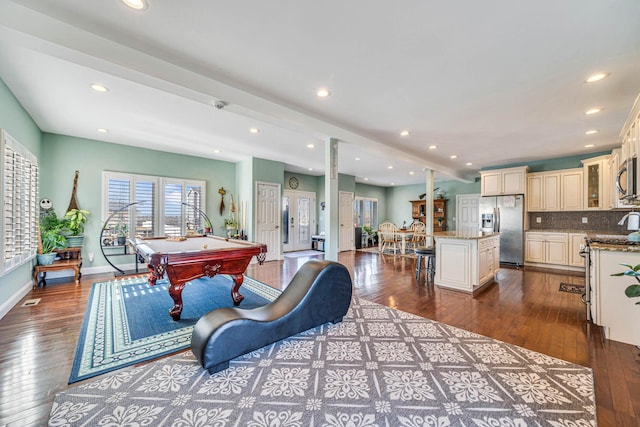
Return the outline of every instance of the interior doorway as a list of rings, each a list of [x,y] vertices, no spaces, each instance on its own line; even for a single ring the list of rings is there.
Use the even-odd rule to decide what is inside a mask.
[[[479,210],[480,194],[468,194],[464,195],[456,195],[456,230],[476,230],[480,228],[480,217]]]
[[[256,204],[257,208],[256,217],[256,241],[267,245],[266,261],[276,260],[280,259],[280,250],[281,246],[280,237],[280,184],[259,182],[256,184],[257,188]]]
[[[340,191],[339,196],[339,244],[338,248],[339,252],[351,250],[355,250],[354,243],[355,236],[354,217],[354,193],[348,192]]]
[[[316,221],[315,217],[316,207],[316,195],[312,192],[285,190],[282,199],[282,239],[284,252],[298,251],[311,249],[312,244],[311,237],[316,232]]]

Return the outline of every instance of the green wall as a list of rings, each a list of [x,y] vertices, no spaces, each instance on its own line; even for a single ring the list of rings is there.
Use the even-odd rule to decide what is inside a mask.
[[[41,146],[41,132],[37,125],[23,108],[0,78],[0,127],[26,148],[38,158],[40,167],[42,167]],[[0,277],[0,318],[31,289],[31,275],[32,263],[26,263]]]
[[[84,267],[97,267],[107,265],[99,246],[99,237],[102,224],[106,218],[102,218],[102,171],[111,171],[207,181],[206,212],[212,222],[214,234],[223,235],[223,216],[219,213],[220,197],[217,190],[222,187],[226,189],[224,218],[227,216],[230,205],[230,194],[235,193],[235,164],[221,161],[144,149],[68,136],[44,133],[42,140],[42,158],[47,160],[41,164],[40,196],[50,198],[53,202],[56,213],[61,217],[66,212],[71,196],[75,169],[79,171],[77,199],[80,208],[89,210],[91,214],[87,223],[83,249]],[[88,253],[94,253],[94,263],[89,262]]]

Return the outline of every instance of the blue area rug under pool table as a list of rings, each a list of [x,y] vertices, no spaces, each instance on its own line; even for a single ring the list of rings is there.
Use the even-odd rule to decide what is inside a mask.
[[[160,279],[156,286],[149,286],[146,277],[138,277],[119,279],[107,282],[94,283],[89,300],[78,343],[69,381],[71,383],[174,352],[189,347],[193,326],[201,316],[217,308],[234,306],[231,296],[232,280],[228,275],[221,275],[211,278],[203,278],[189,282],[183,290],[183,309],[181,320],[174,322],[168,312],[174,303],[168,292],[168,282]],[[245,297],[239,307],[248,309],[262,306],[275,299],[282,292],[246,276],[239,292]]]

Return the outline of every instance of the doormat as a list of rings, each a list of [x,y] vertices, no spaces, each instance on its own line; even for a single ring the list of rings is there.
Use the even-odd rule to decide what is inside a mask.
[[[561,282],[560,284],[559,291],[564,292],[579,294],[583,294],[585,291],[585,287],[584,285],[565,283]]]

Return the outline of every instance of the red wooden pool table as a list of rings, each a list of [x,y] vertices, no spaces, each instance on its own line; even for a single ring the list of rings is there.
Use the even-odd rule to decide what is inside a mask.
[[[231,292],[234,305],[238,306],[244,297],[238,292],[243,282],[243,274],[254,255],[261,265],[265,260],[267,249],[266,244],[249,242],[214,236],[199,236],[178,239],[166,238],[148,238],[144,239],[136,238],[130,239],[131,244],[135,249],[137,254],[147,263],[149,271],[149,284],[153,285],[166,274],[170,283],[168,292],[174,301],[174,307],[168,312],[174,320],[179,321],[183,307],[182,292],[187,282],[205,276],[212,277],[218,274],[229,274],[233,279],[235,284]]]

